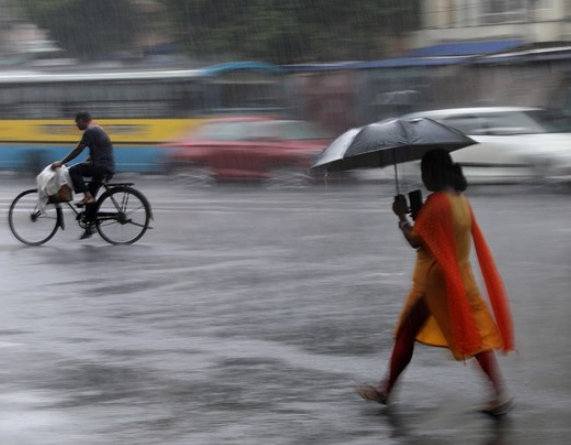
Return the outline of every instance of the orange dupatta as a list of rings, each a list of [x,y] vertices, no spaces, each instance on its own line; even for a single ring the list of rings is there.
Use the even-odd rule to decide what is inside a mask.
[[[420,212],[413,228],[419,235],[440,266],[444,274],[452,334],[455,346],[462,355],[470,356],[480,351],[481,341],[468,301],[457,258],[452,213],[447,195],[443,192],[437,192],[430,195]],[[482,272],[496,321],[503,343],[502,351],[507,352],[514,349],[513,326],[509,305],[502,281],[486,241],[474,217],[473,212],[470,208],[472,219],[472,234],[480,268]]]

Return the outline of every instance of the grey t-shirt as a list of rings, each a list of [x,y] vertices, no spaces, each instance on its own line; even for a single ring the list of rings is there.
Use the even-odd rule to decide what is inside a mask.
[[[101,127],[93,125],[84,131],[81,143],[89,147],[90,159],[91,162],[99,166],[106,168],[111,173],[115,173],[115,164],[113,152],[113,147],[110,139],[106,132]]]

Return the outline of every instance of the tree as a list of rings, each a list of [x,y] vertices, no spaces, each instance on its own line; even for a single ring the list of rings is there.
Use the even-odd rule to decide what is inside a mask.
[[[20,0],[20,4],[25,15],[35,24],[49,32],[50,38],[72,55],[85,59],[92,58],[106,58],[109,53],[117,50],[130,49],[133,42],[137,35],[136,18],[136,11],[128,0]]]
[[[419,22],[419,0],[403,1],[399,0],[304,0],[160,0],[169,15],[174,35],[185,44],[191,54],[200,57],[207,57],[214,54],[220,57],[249,58],[263,59],[279,63],[290,63],[308,61],[381,58],[385,51],[385,36],[399,36],[417,27]]]

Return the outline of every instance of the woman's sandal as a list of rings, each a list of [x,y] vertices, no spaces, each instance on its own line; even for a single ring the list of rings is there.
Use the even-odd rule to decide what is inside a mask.
[[[372,385],[356,384],[355,387],[356,392],[367,402],[376,402],[384,405],[388,405],[388,394],[386,390],[381,390]]]
[[[489,402],[479,406],[477,408],[478,411],[494,417],[498,417],[503,416],[507,414],[513,409],[514,403],[514,399],[511,395],[507,394],[501,394]]]

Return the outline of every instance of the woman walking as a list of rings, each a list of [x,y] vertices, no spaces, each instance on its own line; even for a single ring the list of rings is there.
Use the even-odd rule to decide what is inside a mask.
[[[395,332],[396,341],[392,353],[386,378],[377,385],[358,385],[357,392],[366,400],[387,404],[396,382],[412,358],[415,340],[428,345],[449,348],[456,360],[475,358],[490,383],[493,395],[490,402],[481,407],[482,411],[494,415],[503,415],[511,409],[512,399],[507,394],[494,352],[498,349],[507,352],[514,349],[512,318],[502,282],[484,237],[476,221],[468,200],[462,193],[468,185],[459,165],[454,163],[446,150],[432,150],[424,156],[421,163],[422,179],[427,189],[433,192],[428,198],[419,213],[414,226],[407,220],[407,205],[403,197],[396,197],[392,210],[399,218],[399,227],[412,247],[417,248],[417,258],[413,278],[413,284]],[[495,320],[482,298],[473,276],[469,260],[472,241],[475,245],[478,259],[494,314]]]

